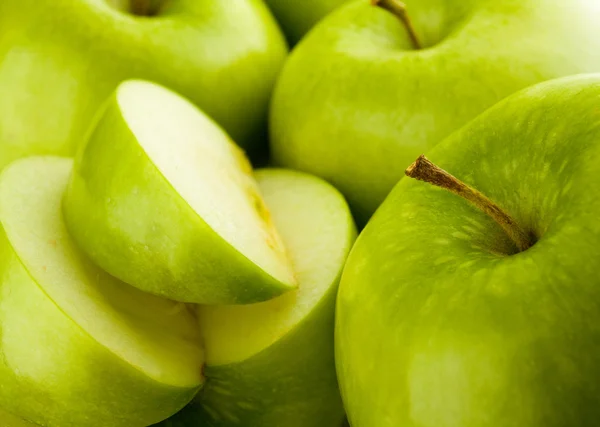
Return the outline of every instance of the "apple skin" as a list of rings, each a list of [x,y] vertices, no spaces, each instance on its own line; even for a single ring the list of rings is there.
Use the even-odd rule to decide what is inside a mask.
[[[222,365],[212,365],[208,358],[204,371],[206,383],[193,402],[182,411],[159,425],[163,427],[190,427],[194,426],[233,427],[242,425],[246,427],[337,427],[342,425],[344,411],[340,397],[335,368],[333,336],[335,304],[339,280],[344,262],[356,236],[356,229],[348,207],[344,199],[335,189],[319,179],[303,173],[287,170],[264,169],[256,171],[257,179],[262,188],[270,181],[281,188],[295,188],[294,184],[321,187],[321,192],[329,193],[326,209],[347,213],[338,223],[329,225],[338,236],[327,255],[339,265],[339,270],[328,273],[325,291],[305,317],[271,345],[247,359]],[[290,253],[299,272],[300,288],[304,279],[314,276],[322,267],[310,259],[311,253],[306,252],[307,242],[314,241],[316,231],[324,229],[318,220],[309,220],[309,226],[292,228],[284,226],[280,215],[294,209],[299,213],[299,223],[319,213],[302,196],[286,197],[288,205],[282,208],[274,205],[278,202],[278,194],[265,191],[265,199],[272,212],[274,221],[286,241],[286,237],[301,232],[304,237],[294,239],[303,243],[297,246],[289,245]],[[201,324],[203,318],[200,305],[199,317]]]
[[[295,44],[319,21],[328,14],[337,8],[349,2],[349,0],[306,0],[300,3],[290,0],[265,0],[265,1],[279,22],[290,43]]]
[[[74,315],[59,304],[56,294],[52,297],[34,277],[35,273],[17,254],[6,230],[5,217],[0,216],[3,226],[0,230],[0,376],[0,407],[27,420],[46,427],[143,427],[163,420],[187,404],[200,388],[201,384],[190,386],[167,384],[146,374],[140,367],[131,365],[114,353],[105,342],[100,342],[88,331],[73,320]],[[14,182],[15,176],[22,175],[24,182],[31,183],[32,172],[53,187],[48,215],[60,215],[60,195],[56,196],[67,183],[73,160],[61,158],[32,158],[16,161],[2,172],[0,181],[4,186],[7,175]],[[81,257],[70,262],[80,262],[76,268],[78,272],[84,271],[99,284],[108,286],[113,279]],[[54,234],[55,245],[65,249],[66,256],[78,253],[62,224]],[[8,204],[7,197],[2,194],[2,215]],[[47,269],[62,270],[62,265],[49,264]],[[122,316],[116,322],[127,322]]]
[[[286,42],[271,14],[261,0],[234,0],[230,2],[172,0],[156,17],[138,17],[116,9],[103,0],[71,1],[3,0],[0,5],[0,121],[0,169],[16,158],[36,154],[73,155],[98,108],[120,81],[130,78],[140,78],[155,81],[182,93],[206,111],[228,131],[243,148],[253,152],[261,149],[266,131],[266,117],[273,84],[287,53]]]
[[[428,154],[430,160],[492,199],[528,231],[533,232],[538,242],[520,254],[497,223],[459,197],[431,185],[406,178],[401,180],[363,231],[351,253],[340,284],[336,324],[336,359],[343,397],[352,427],[504,427],[508,426],[551,427],[595,425],[600,415],[600,280],[596,262],[600,257],[600,174],[600,74],[562,78],[524,90],[499,103],[460,130]]]
[[[274,164],[308,172],[326,179],[339,188],[349,201],[359,225],[363,226],[401,176],[405,167],[448,135],[509,94],[538,82],[573,74],[600,71],[600,8],[597,2],[585,0],[562,1],[558,0],[509,0],[456,2],[451,0],[407,0],[407,10],[425,49],[415,52],[404,27],[398,18],[382,8],[370,6],[367,1],[357,2],[337,10],[324,19],[293,51],[277,83],[271,109],[271,139]]]
[[[36,427],[36,425],[28,422],[9,413],[0,408],[0,424],[4,427]]]

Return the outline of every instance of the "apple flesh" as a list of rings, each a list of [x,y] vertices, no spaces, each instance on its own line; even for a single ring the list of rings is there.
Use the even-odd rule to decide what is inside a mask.
[[[161,425],[165,427],[205,425],[225,427],[242,425],[246,427],[337,427],[341,425],[344,415],[335,372],[333,341],[335,299],[342,267],[355,237],[355,227],[345,200],[334,188],[320,179],[295,171],[266,169],[257,171],[256,176],[267,204],[286,244],[299,281],[299,289],[270,301],[242,306],[199,306],[198,316],[206,351],[205,386],[192,403],[180,413]]]
[[[433,162],[490,198],[535,239],[532,247],[521,252],[497,223],[463,199],[431,185],[407,179],[402,179],[363,231],[350,256],[341,280],[336,319],[336,358],[343,397],[352,427],[411,427],[594,426],[600,416],[600,278],[597,267],[600,254],[600,74],[571,77],[544,83],[507,98],[463,128],[427,155]]]
[[[600,3],[587,0],[493,0],[406,0],[407,12],[423,48],[416,51],[403,22],[390,12],[365,0],[339,9],[324,19],[291,54],[277,83],[271,109],[271,139],[274,164],[316,174],[334,184],[347,197],[360,226],[365,223],[402,175],[402,171],[419,155],[427,151],[451,133],[506,96],[530,85],[553,78],[579,73],[600,71]]]
[[[273,84],[287,53],[285,40],[268,9],[260,0],[239,0],[233,8],[229,3],[211,0],[150,0],[152,16],[137,16],[131,5],[141,0],[57,0],[49,1],[27,0],[2,0],[0,6],[0,148],[0,170],[14,159],[34,154],[72,155],[84,137],[89,123],[102,103],[120,82],[129,78],[141,78],[158,82],[183,93],[218,121],[246,149],[254,151],[263,145],[266,126],[265,118]]]
[[[107,104],[76,161],[74,170],[64,200],[65,221],[76,242],[97,264],[116,277],[143,290],[179,301],[212,304],[247,303],[268,300],[296,287],[296,279],[282,241],[270,218],[246,157],[222,129],[187,100],[163,87],[144,81],[128,81],[120,85]]]
[[[203,357],[195,316],[182,304],[158,298],[117,281],[89,262],[76,247],[70,238],[61,217],[61,199],[72,169],[73,160],[54,157],[32,157],[12,163],[0,177],[0,272],[0,379],[0,407],[27,420],[47,427],[88,426],[142,427],[167,418],[189,402],[201,386]]]

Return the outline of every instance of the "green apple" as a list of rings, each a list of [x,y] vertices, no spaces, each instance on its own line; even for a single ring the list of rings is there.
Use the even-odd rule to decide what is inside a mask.
[[[162,426],[265,427],[340,427],[344,415],[335,370],[333,341],[335,300],[342,267],[355,237],[355,228],[346,201],[333,187],[318,178],[298,172],[265,168],[257,172],[257,179],[274,221],[286,243],[299,280],[299,289],[267,302],[241,306],[200,306],[198,313],[206,353],[205,386],[190,406]]]
[[[340,6],[349,2],[349,0],[306,0],[299,2],[292,0],[265,0],[282,27],[282,28],[288,39],[292,44],[296,44],[315,24],[328,14]]]
[[[281,239],[271,220],[245,155],[219,126],[187,100],[165,88],[145,81],[126,81],[119,86],[107,103],[78,156],[64,200],[65,222],[74,239],[93,261],[116,277],[143,290],[179,301],[212,304],[248,303],[268,300],[296,287],[296,278]]]
[[[275,164],[311,172],[332,182],[347,197],[359,223],[363,225],[399,179],[406,165],[454,131],[506,96],[530,85],[553,78],[579,73],[600,71],[600,2],[587,0],[406,0],[406,17],[397,0],[381,0],[378,8],[363,0],[334,11],[313,30],[295,50],[284,68],[275,90],[271,113],[272,150]],[[411,40],[411,27],[421,50]]]
[[[464,199],[437,187],[405,178],[401,180],[365,228],[350,255],[340,284],[336,328],[336,359],[343,397],[352,427],[492,427],[521,426],[534,427],[595,426],[600,416],[600,282],[598,271],[600,243],[600,74],[562,78],[535,86],[503,100],[431,151],[427,157],[472,188],[466,193],[464,183],[451,187],[472,201],[474,196],[492,201],[496,209],[488,209],[489,216]],[[415,175],[415,166],[407,171],[418,178],[436,181],[437,176]]]
[[[73,164],[72,160],[58,157],[33,157],[17,161],[5,169],[0,179],[0,359],[0,407],[29,421],[48,427],[142,427],[165,419],[187,404],[197,392],[203,381],[201,370],[204,360],[195,316],[184,304],[158,298],[117,281],[99,269],[81,254],[69,237],[61,216],[61,201]]]
[[[93,0],[1,0],[0,6],[0,170],[13,159],[32,154],[72,155],[83,138],[88,125],[102,101],[111,93],[120,81],[130,78],[142,78],[158,82],[186,95],[222,125],[246,149],[255,151],[257,142],[264,140],[268,104],[274,81],[285,58],[287,49],[285,40],[271,14],[261,0]]]

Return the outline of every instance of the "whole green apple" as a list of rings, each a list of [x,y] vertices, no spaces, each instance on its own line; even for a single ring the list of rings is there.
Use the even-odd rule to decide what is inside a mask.
[[[336,332],[336,361],[344,401],[352,427],[567,427],[596,425],[600,416],[600,278],[598,271],[600,246],[600,74],[567,77],[534,86],[504,100],[462,128],[428,154],[434,162],[462,181],[434,169],[423,169],[424,158],[407,170],[407,174],[460,193],[464,198],[425,183],[403,178],[367,225],[353,249],[343,273],[337,305]]]
[[[310,172],[331,181],[347,197],[359,223],[364,224],[401,176],[406,165],[454,131],[509,94],[541,81],[577,73],[600,71],[600,2],[592,0],[471,0],[458,2],[453,0],[407,0],[404,10],[398,0],[380,0],[376,6],[364,0],[339,9],[323,20],[292,53],[276,86],[271,111],[272,150],[275,164]]]
[[[237,304],[264,301],[296,288],[297,281],[284,245],[265,205],[247,159],[242,151],[219,126],[186,99],[163,87],[152,83],[134,80],[122,83],[110,98],[93,126],[78,156],[64,199],[65,222],[75,241],[95,263],[116,277],[143,290],[178,301],[211,304]]]
[[[157,298],[117,281],[94,265],[78,250],[70,238],[62,219],[61,201],[73,164],[71,159],[53,157],[32,157],[14,162],[0,176],[0,379],[0,406],[10,413],[44,427],[142,427],[164,420],[183,407],[193,398],[203,383],[201,370],[204,360],[196,318],[183,304]]]
[[[241,306],[199,306],[198,315],[206,352],[205,385],[194,401],[180,413],[161,425],[165,427],[211,426],[216,427],[340,427],[344,416],[335,370],[333,337],[335,302],[340,274],[356,233],[347,203],[338,191],[320,179],[303,173],[284,170],[266,169],[257,171],[256,177],[274,221],[286,244],[299,281],[299,288],[273,300],[261,303]]]
[[[272,87],[286,54],[285,40],[271,14],[261,0],[77,0],[1,0],[0,5],[0,164],[0,169],[14,159],[33,154],[72,155],[82,140],[89,124],[99,106],[120,81],[130,78],[142,78],[159,82],[184,94],[201,107],[227,130],[243,148],[252,151],[258,149],[257,143],[264,140],[266,116]]]
[[[306,0],[299,2],[292,0],[265,0],[279,22],[290,43],[295,44],[320,20],[338,7],[349,2],[351,0]]]

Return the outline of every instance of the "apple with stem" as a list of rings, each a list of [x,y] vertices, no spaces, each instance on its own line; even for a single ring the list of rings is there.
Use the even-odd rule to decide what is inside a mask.
[[[186,99],[163,87],[149,82],[135,80],[122,83],[112,95],[94,124],[78,156],[64,199],[65,222],[74,239],[93,261],[114,276],[140,289],[178,301],[209,304],[243,304],[268,300],[296,288],[297,280],[281,238],[272,221],[252,172],[252,167],[242,151],[218,125]]]
[[[273,158],[276,165],[307,171],[329,180],[347,197],[360,225],[365,223],[399,179],[406,165],[482,112],[510,94],[535,83],[572,74],[600,71],[600,2],[585,0],[472,0],[459,2],[452,0],[406,0],[405,4],[397,0],[363,0],[338,9],[323,20],[298,46],[291,55],[276,86],[271,108],[271,138]]]
[[[353,249],[343,273],[337,305],[336,332],[336,361],[344,401],[352,427],[411,427],[594,426],[600,415],[600,277],[597,270],[600,248],[600,74],[572,76],[543,83],[510,96],[449,137],[427,155],[434,163],[422,156],[405,173],[432,185],[405,178],[401,180],[367,225]]]
[[[241,306],[199,306],[198,317],[206,353],[205,386],[187,408],[160,426],[167,427],[209,426],[217,427],[307,427],[340,427],[344,416],[335,370],[333,339],[335,303],[339,278],[347,255],[353,243],[356,231],[347,203],[338,191],[320,179],[300,172],[274,169],[256,171],[256,178],[275,224],[287,246],[299,283],[299,289],[266,302]]]
[[[33,157],[13,162],[0,176],[0,338],[0,407],[24,420],[47,427],[142,427],[164,420],[187,404],[199,390],[204,380],[201,371],[204,359],[196,317],[184,304],[155,297],[119,282],[91,263],[73,243],[62,220],[61,202],[73,164],[71,159],[52,157]]]
[[[318,22],[324,17],[340,6],[349,3],[349,0],[305,0],[300,3],[292,0],[265,0],[268,5],[279,22],[290,43],[294,44],[298,43],[307,32]]]
[[[260,151],[265,139],[268,104],[274,82],[285,58],[287,50],[286,42],[269,10],[260,0],[233,0],[225,2],[210,0],[59,0],[49,1],[27,0],[3,0],[0,4],[0,157],[0,169],[15,159],[33,154],[52,154],[70,156],[75,152],[99,106],[121,81],[131,78],[142,78],[158,82],[184,94],[201,107],[226,129],[242,147],[251,152]]]

